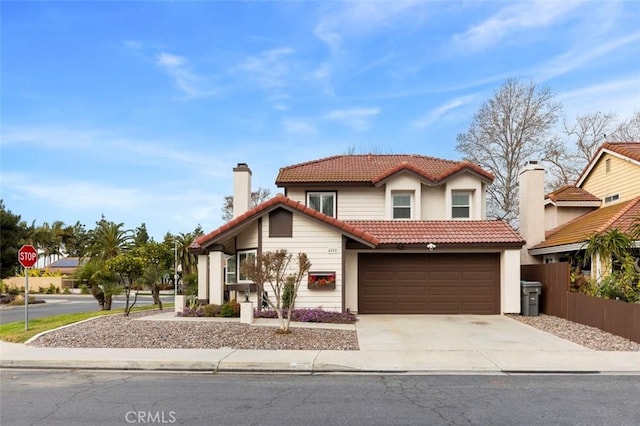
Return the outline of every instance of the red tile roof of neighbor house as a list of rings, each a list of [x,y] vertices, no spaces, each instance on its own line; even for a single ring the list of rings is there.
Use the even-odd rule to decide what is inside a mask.
[[[533,247],[533,249],[545,248],[563,245],[580,243],[586,241],[592,234],[604,232],[616,228],[623,232],[628,232],[634,221],[640,218],[640,197],[636,197],[635,199],[610,206],[601,208],[577,218],[548,232],[545,241]]]
[[[477,165],[468,162],[453,161],[418,155],[388,155],[367,154],[363,155],[340,155],[297,164],[281,168],[276,179],[276,185],[281,186],[299,183],[368,183],[375,184],[401,171],[407,171],[415,174],[433,183],[437,183],[461,171],[466,170],[472,171],[488,181],[493,181],[494,176]]]
[[[601,200],[596,196],[581,188],[569,185],[566,185],[546,195],[546,199],[547,198],[554,202],[564,201],[573,202],[593,201],[600,202]]]
[[[640,162],[640,142],[607,142],[602,145],[600,149],[606,149],[635,160]]]
[[[381,244],[453,244],[457,245],[474,244],[484,244],[488,245],[511,244],[521,246],[525,243],[523,239],[507,222],[496,220],[475,220],[471,221],[463,220],[420,221],[382,220],[366,220],[364,221],[347,221],[352,225],[377,237]]]
[[[290,199],[280,194],[260,204],[254,208],[235,218],[211,232],[198,238],[191,244],[190,248],[194,249],[198,249],[210,243],[215,242],[218,238],[234,228],[253,219],[255,219],[278,207],[283,207],[298,211],[327,224],[346,234],[369,243],[374,246],[379,244],[379,240],[372,235],[347,223],[326,215],[308,207],[301,203]]]

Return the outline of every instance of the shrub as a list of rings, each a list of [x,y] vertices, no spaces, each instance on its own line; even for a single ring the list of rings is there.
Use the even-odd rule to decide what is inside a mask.
[[[202,314],[202,316],[207,317],[215,317],[220,315],[222,306],[215,304],[206,304],[208,305],[203,305],[198,308],[198,309]]]
[[[46,294],[55,294],[59,292],[59,290],[55,284],[51,283],[50,283],[49,287],[46,288]]]
[[[287,283],[283,288],[282,299],[282,307],[286,309],[290,307],[293,298],[294,286],[295,285]]]
[[[240,315],[240,304],[234,299],[224,304],[221,308],[220,315],[223,317],[239,317]]]
[[[199,317],[203,316],[201,311],[199,309],[195,308],[191,308],[187,306],[187,307],[184,308],[182,312],[178,313],[178,316],[183,317]]]
[[[81,294],[90,294],[90,292],[89,287],[85,284],[81,284],[80,286],[80,290]]]

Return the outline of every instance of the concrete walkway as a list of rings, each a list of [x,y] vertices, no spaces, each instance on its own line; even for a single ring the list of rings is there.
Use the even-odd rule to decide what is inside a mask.
[[[135,370],[162,370],[224,372],[290,372],[307,373],[340,372],[467,374],[493,374],[538,372],[579,373],[640,374],[640,352],[611,352],[593,351],[533,328],[507,317],[497,316],[406,316],[362,315],[356,327],[360,344],[360,351],[347,351],[237,350],[228,348],[212,349],[101,349],[38,348],[27,345],[0,342],[0,368],[114,369]],[[169,320],[161,316],[157,320]]]

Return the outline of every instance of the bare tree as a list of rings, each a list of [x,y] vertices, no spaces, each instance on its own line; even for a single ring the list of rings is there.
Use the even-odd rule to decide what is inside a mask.
[[[571,127],[567,123],[565,119],[564,124],[564,130],[566,134],[575,144],[579,156],[583,165],[590,161],[597,149],[603,142],[607,140],[607,135],[612,133],[615,125],[616,115],[610,112],[605,114],[601,112],[596,113],[580,115],[576,117],[576,121]]]
[[[494,217],[503,218],[514,224],[518,214],[518,169],[528,160],[544,158],[546,150],[553,140],[549,135],[551,129],[558,119],[561,108],[560,104],[554,102],[553,96],[549,89],[539,87],[533,82],[525,83],[516,78],[510,78],[495,92],[492,98],[485,102],[475,114],[468,131],[457,136],[457,150],[469,161],[477,164],[493,173],[495,177],[494,183],[488,187],[488,214]]]
[[[640,141],[640,110],[637,110],[631,117],[624,121],[619,124],[610,137],[606,139],[610,141],[629,142],[633,142]]]
[[[240,266],[242,273],[250,278],[256,284],[258,296],[262,294],[265,285],[269,284],[274,299],[266,298],[267,303],[275,310],[281,323],[280,333],[288,333],[292,314],[300,285],[304,277],[312,267],[306,253],[298,253],[297,258],[297,265],[291,269],[290,265],[293,257],[285,248],[274,252],[266,252],[259,255],[252,261],[244,261]],[[287,307],[284,306],[283,297],[287,286],[289,290]],[[288,311],[284,317],[284,309]]]
[[[260,187],[256,191],[251,192],[251,208],[252,208],[269,199],[271,194],[269,189]],[[231,220],[233,217],[233,195],[229,195],[224,197],[222,209],[222,220],[226,222]]]

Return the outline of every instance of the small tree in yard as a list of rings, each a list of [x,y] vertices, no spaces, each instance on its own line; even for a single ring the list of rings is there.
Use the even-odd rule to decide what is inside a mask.
[[[280,333],[289,333],[291,316],[294,309],[299,287],[304,277],[310,269],[311,263],[305,253],[299,253],[297,257],[297,267],[291,267],[293,255],[284,249],[273,252],[267,252],[259,255],[252,261],[244,261],[240,266],[242,273],[253,281],[257,286],[259,296],[263,293],[265,284],[269,284],[274,298],[266,298],[267,302],[272,309],[274,309],[281,323]],[[283,296],[286,290],[288,304],[286,318],[283,312],[285,308],[283,302]]]
[[[135,292],[133,303],[130,304],[130,297],[132,285],[142,276],[144,269],[144,262],[142,258],[131,253],[122,253],[107,261],[106,265],[108,270],[116,274],[119,278],[120,282],[124,289],[126,299],[125,312],[125,316],[128,316],[131,310],[137,301],[138,291]]]
[[[137,253],[141,256],[145,263],[142,277],[142,281],[150,287],[152,296],[155,305],[158,305],[159,309],[162,310],[162,302],[160,298],[160,285],[164,274],[168,271],[173,260],[171,249],[164,244],[153,242],[149,242],[137,249]]]

